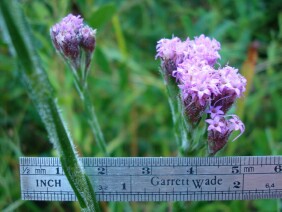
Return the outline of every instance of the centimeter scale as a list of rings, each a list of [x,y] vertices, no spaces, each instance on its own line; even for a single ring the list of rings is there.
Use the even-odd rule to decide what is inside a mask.
[[[282,198],[282,156],[237,156],[233,157],[195,157],[191,158],[165,157],[132,157],[124,158],[120,157],[110,158],[80,158],[85,170],[93,185],[96,195],[97,201],[201,201],[224,200],[272,199]],[[76,201],[75,195],[62,169],[59,158],[49,157],[20,157],[20,164],[21,192],[23,200],[54,201]]]

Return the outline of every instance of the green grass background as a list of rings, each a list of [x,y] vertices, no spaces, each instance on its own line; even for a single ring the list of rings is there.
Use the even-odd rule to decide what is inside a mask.
[[[177,156],[177,149],[174,137],[171,116],[165,90],[159,71],[159,61],[155,60],[155,47],[158,40],[165,37],[170,38],[173,34],[183,39],[203,34],[216,38],[222,46],[220,63],[230,65],[240,69],[247,58],[247,51],[250,44],[255,41],[259,42],[258,59],[253,77],[253,84],[245,103],[244,114],[242,118],[246,126],[246,131],[237,141],[228,143],[227,147],[220,152],[219,156],[250,155],[278,155],[282,152],[282,3],[277,0],[196,1],[144,0],[137,1],[125,0],[116,1],[88,0],[66,1],[44,0],[25,0],[20,2],[25,15],[32,28],[35,39],[36,49],[56,93],[64,118],[67,122],[78,151],[82,156],[102,156],[96,144],[83,115],[83,109],[74,87],[71,73],[62,60],[56,53],[50,41],[49,28],[69,13],[82,14],[87,24],[97,29],[96,47],[88,80],[89,88],[103,132],[107,141],[107,147],[112,156]],[[18,160],[19,156],[57,156],[49,141],[45,129],[35,108],[28,96],[19,76],[15,60],[10,55],[7,45],[0,36],[0,162],[0,210],[9,211],[79,211],[78,203],[41,202],[21,201]],[[131,203],[132,211],[179,211],[184,210],[207,211],[279,211],[280,203],[275,200],[257,200],[255,201],[231,201],[199,202],[174,204],[170,203]],[[106,203],[102,204],[103,210],[122,211],[126,210],[122,204]]]

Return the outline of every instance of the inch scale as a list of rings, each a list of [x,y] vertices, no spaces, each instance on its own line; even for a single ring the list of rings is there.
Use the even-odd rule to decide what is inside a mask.
[[[282,198],[282,156],[236,156],[234,157],[195,157],[191,158],[169,157],[132,157],[124,158],[120,157],[110,158],[80,158],[85,170],[91,181],[98,201],[202,201],[225,200],[273,199]],[[23,200],[51,201],[76,201],[75,195],[62,169],[59,158],[49,157],[20,157],[21,194]]]

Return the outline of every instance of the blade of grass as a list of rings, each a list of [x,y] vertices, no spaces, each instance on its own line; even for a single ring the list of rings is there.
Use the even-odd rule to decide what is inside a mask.
[[[3,208],[2,212],[7,212],[14,211],[20,207],[24,202],[23,200],[18,200],[14,202],[4,209]]]

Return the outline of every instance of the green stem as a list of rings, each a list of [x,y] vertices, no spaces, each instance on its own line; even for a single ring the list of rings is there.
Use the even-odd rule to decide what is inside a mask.
[[[104,156],[109,156],[109,155],[106,148],[106,142],[100,126],[98,121],[94,106],[91,99],[87,86],[87,77],[89,70],[90,66],[90,58],[92,54],[85,52],[82,48],[80,51],[80,61],[78,67],[77,67],[67,60],[68,64],[72,71],[74,78],[75,87],[84,106],[85,115],[88,123],[95,138],[95,140]]]
[[[87,88],[83,82],[82,85],[75,79],[75,86],[78,93],[84,105],[85,115],[86,117],[92,132],[99,147],[105,156],[109,156],[109,155],[106,148],[106,143],[101,129],[96,115],[94,106],[92,103],[92,101],[89,93]]]
[[[172,116],[173,123],[174,127],[174,132],[178,147],[178,150],[179,156],[186,156],[187,153],[190,147],[190,131],[189,133],[190,128],[188,123],[186,121],[183,112],[183,108],[181,100],[181,98],[179,95],[179,89],[174,81],[172,81],[171,77],[165,75],[166,72],[163,67],[160,71],[162,75],[166,89],[169,104]]]
[[[101,150],[105,156],[109,156],[109,155],[106,148],[106,143],[102,132],[96,115],[94,106],[93,106],[89,93],[87,89],[85,89],[83,93],[84,95],[84,105],[86,113],[87,119],[88,117],[88,122],[94,135],[97,142]]]
[[[67,162],[64,158],[65,157],[60,157],[61,164],[65,174],[70,184],[73,189],[73,190],[75,193],[79,203],[80,203],[81,208],[86,208],[86,204],[81,195],[75,185],[75,181],[73,179],[72,181],[73,177],[71,175],[70,170],[73,171],[76,169],[73,167],[68,168],[70,167],[68,167]],[[73,165],[75,164],[73,163],[72,163]]]

